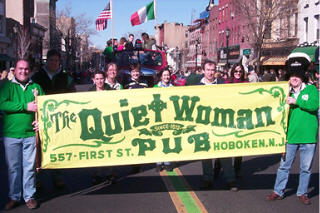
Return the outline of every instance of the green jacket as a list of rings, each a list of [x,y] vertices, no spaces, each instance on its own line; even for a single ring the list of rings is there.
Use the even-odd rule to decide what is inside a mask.
[[[319,95],[318,91],[316,87],[312,85],[307,85],[300,93],[296,99],[296,104],[291,106],[290,106],[288,127],[287,138],[289,144],[312,143],[317,143],[318,125],[317,112],[319,108]],[[290,96],[294,96],[293,94]]]
[[[0,90],[0,110],[3,111],[3,137],[20,138],[24,138],[28,137],[35,136],[35,132],[33,129],[32,122],[35,120],[33,112],[27,112],[27,104],[35,100],[33,92],[34,89],[38,90],[38,95],[44,95],[43,91],[39,85],[30,81],[24,87],[13,78],[12,81],[8,81],[4,83]]]

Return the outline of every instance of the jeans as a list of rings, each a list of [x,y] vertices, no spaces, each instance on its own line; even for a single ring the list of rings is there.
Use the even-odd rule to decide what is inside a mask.
[[[297,191],[297,196],[305,195],[307,194],[309,182],[311,174],[311,169],[314,155],[316,147],[316,144],[286,144],[286,153],[285,160],[281,158],[280,166],[277,172],[277,176],[274,188],[274,192],[280,196],[283,196],[286,185],[288,181],[289,171],[294,160],[298,149],[300,150],[300,168],[299,185]]]
[[[36,141],[35,137],[21,138],[15,138],[3,137],[5,152],[6,163],[8,167],[9,189],[9,197],[11,200],[20,201],[22,193],[20,189],[23,189],[23,197],[26,202],[33,197],[36,191],[35,184],[35,167],[36,145]]]

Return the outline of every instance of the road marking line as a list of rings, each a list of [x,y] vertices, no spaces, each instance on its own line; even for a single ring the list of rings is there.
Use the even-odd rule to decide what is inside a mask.
[[[197,196],[196,194],[186,180],[181,172],[179,168],[175,168],[176,173],[177,173],[189,191],[189,192],[193,198],[198,207],[201,211],[203,213],[208,213],[208,212],[200,200]]]
[[[187,211],[183,203],[180,198],[176,192],[176,191],[165,171],[162,171],[161,170],[160,175],[162,179],[165,184],[169,194],[174,205],[175,206],[178,213],[187,213]]]
[[[190,186],[184,178],[181,172],[177,167],[174,171],[170,172],[166,172],[164,171],[160,172],[160,174],[167,188],[171,198],[176,208],[178,213],[183,213],[190,212],[194,213],[199,212],[204,213],[208,213],[207,211]]]

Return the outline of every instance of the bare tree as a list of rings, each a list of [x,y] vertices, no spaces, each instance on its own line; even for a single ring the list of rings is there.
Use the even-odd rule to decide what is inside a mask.
[[[280,30],[283,31],[283,28],[280,29],[279,26],[275,26],[276,21],[289,16],[293,14],[293,10],[296,6],[297,0],[232,0],[232,4],[236,7],[234,7],[236,15],[241,17],[246,23],[249,26],[250,32],[248,36],[250,40],[251,45],[254,50],[255,56],[257,59],[257,65],[258,71],[260,71],[261,59],[261,55],[264,43],[274,35],[281,33]]]
[[[84,44],[89,44],[89,42],[82,42],[83,38],[89,38],[90,35],[93,35],[97,32],[91,27],[94,26],[91,19],[87,18],[85,14],[81,14],[77,16],[72,16],[71,7],[67,7],[62,10],[57,12],[56,29],[56,38],[60,44],[61,48],[62,48],[66,55],[66,66],[70,69],[75,66],[75,62],[79,56],[84,55],[90,54],[90,52],[84,52],[89,48],[87,47],[85,48],[79,47]],[[90,58],[85,59],[90,61]]]
[[[22,26],[17,26],[18,29],[17,34],[17,54],[18,58],[24,58],[28,57],[29,50],[31,45],[31,41],[30,34],[28,30]]]

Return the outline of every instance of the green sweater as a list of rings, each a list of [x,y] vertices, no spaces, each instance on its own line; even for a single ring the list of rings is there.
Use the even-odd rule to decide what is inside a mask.
[[[23,138],[30,137],[35,135],[32,124],[34,120],[34,112],[27,112],[27,103],[34,101],[34,95],[32,91],[37,88],[38,92],[38,95],[44,95],[43,91],[39,85],[30,81],[25,87],[20,84],[13,78],[12,81],[8,81],[1,87],[0,92],[0,110],[3,111],[3,137],[19,138]]]
[[[316,143],[317,141],[318,125],[317,112],[319,108],[319,95],[318,91],[316,87],[312,85],[306,85],[306,87],[301,91],[296,100],[296,105],[290,106],[288,127],[287,138],[289,144],[295,144]]]

